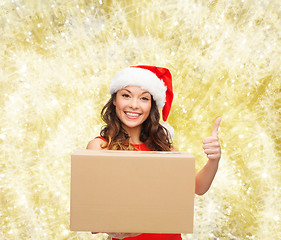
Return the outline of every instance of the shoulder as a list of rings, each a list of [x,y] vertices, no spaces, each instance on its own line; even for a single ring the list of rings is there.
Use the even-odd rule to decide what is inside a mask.
[[[174,152],[179,152],[179,150],[173,146],[172,147],[171,151]]]
[[[102,148],[102,144],[103,146],[106,142],[103,138],[97,137],[95,138],[89,142],[86,148],[86,149],[97,150],[101,150]]]

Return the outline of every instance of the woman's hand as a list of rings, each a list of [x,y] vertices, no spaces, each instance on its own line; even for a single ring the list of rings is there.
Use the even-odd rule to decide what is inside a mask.
[[[134,237],[140,235],[140,233],[107,233],[110,237],[118,239],[122,239],[128,237]],[[92,234],[98,234],[98,232],[92,232]]]
[[[221,149],[219,141],[218,132],[219,127],[221,120],[220,116],[219,118],[216,119],[213,130],[210,136],[210,137],[205,138],[203,141],[203,147],[204,151],[207,156],[209,160],[214,160],[218,162],[220,160],[221,156]]]
[[[128,237],[134,237],[140,235],[140,233],[106,233],[113,238],[122,239]]]

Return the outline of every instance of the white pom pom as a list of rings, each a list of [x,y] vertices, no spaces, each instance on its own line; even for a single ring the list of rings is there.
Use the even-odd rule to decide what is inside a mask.
[[[165,122],[161,122],[160,124],[168,130],[168,134],[170,138],[171,141],[174,135],[174,131],[173,127]]]

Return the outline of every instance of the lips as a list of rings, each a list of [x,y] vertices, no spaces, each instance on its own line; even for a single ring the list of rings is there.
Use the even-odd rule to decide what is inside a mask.
[[[131,112],[125,112],[126,116],[130,118],[134,118],[133,119],[137,118],[142,114]]]

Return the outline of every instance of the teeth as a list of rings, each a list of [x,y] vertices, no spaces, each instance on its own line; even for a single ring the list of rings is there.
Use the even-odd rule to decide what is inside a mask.
[[[141,114],[138,114],[126,112],[127,115],[130,116],[136,117],[140,115]]]

